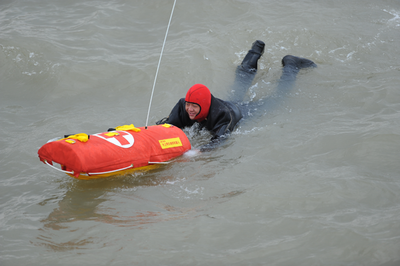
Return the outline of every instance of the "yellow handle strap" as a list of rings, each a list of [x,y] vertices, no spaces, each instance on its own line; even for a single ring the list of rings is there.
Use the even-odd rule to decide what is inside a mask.
[[[132,131],[138,132],[142,131],[138,128],[136,128],[132,123],[131,125],[127,125],[119,126],[115,128],[116,130],[121,131],[131,130]]]
[[[79,133],[74,135],[68,136],[69,137],[62,139],[65,140],[68,142],[70,142],[69,140],[73,141],[71,140],[77,140],[81,142],[87,142],[89,138],[87,134],[85,133]]]

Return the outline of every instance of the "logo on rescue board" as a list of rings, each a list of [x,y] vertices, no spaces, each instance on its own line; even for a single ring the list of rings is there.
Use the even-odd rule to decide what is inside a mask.
[[[92,136],[96,136],[109,142],[117,146],[124,148],[130,148],[134,143],[134,139],[132,135],[125,131],[110,131],[112,132],[107,132],[95,134]]]
[[[178,138],[174,138],[159,140],[159,142],[161,146],[162,149],[166,149],[170,148],[183,146],[181,141],[179,137]]]

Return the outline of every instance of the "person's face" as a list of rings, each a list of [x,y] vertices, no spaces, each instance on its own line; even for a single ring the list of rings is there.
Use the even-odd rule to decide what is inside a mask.
[[[200,111],[200,106],[197,104],[186,102],[185,107],[185,109],[188,114],[190,119],[193,120],[194,120],[196,116],[197,116]]]

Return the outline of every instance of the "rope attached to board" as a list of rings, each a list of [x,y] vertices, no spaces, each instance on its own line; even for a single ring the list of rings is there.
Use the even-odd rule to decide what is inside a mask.
[[[146,120],[145,129],[147,129],[149,116],[150,114],[151,105],[154,93],[155,86],[158,74],[162,56],[163,54],[164,49],[170,26],[174,10],[176,4],[176,0],[174,0],[174,2],[169,20],[162,48],[160,55],[156,72],[155,76],[152,90],[150,99],[148,111]]]

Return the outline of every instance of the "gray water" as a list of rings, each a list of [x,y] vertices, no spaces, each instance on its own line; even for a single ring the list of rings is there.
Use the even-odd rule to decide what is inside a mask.
[[[318,64],[318,69],[301,70],[291,93],[275,108],[241,124],[225,144],[212,152],[177,158],[170,164],[153,171],[128,176],[89,181],[75,180],[40,163],[36,151],[50,139],[67,134],[83,132],[93,134],[124,124],[145,125],[152,85],[173,1],[147,1],[102,0],[92,1],[2,0],[0,4],[0,167],[0,265],[355,265],[400,265],[400,45],[400,2],[396,0],[350,0],[267,1],[263,0],[177,1],[159,72],[149,119],[150,124],[167,115],[175,103],[195,83],[205,83],[216,97],[226,98],[234,79],[234,72],[255,39],[266,42],[266,50],[259,62],[259,71],[247,96],[246,101],[258,101],[272,94],[281,73],[280,59],[287,53],[308,58]],[[208,137],[187,129],[194,148],[199,147]]]

